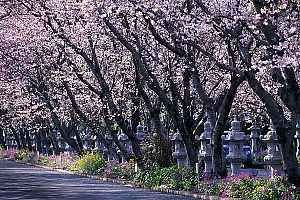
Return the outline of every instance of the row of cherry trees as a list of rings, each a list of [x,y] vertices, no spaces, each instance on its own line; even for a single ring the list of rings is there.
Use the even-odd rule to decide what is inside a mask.
[[[106,144],[104,134],[109,133],[126,159],[130,159],[130,152],[116,140],[121,129],[131,141],[135,158],[142,166],[144,156],[135,135],[137,123],[143,121],[156,144],[162,163],[169,163],[171,150],[166,135],[177,130],[181,133],[186,147],[190,164],[194,166],[197,160],[195,135],[202,134],[204,118],[209,117],[213,126],[212,140],[213,148],[213,172],[226,177],[226,167],[223,163],[221,136],[227,126],[228,119],[233,110],[244,112],[254,120],[254,116],[264,119],[268,116],[272,121],[280,142],[287,181],[300,185],[297,160],[295,155],[296,147],[294,138],[296,123],[300,123],[299,56],[299,8],[295,1],[278,1],[256,0],[238,1],[164,0],[148,1],[144,0],[66,1],[59,0],[43,1],[20,1],[3,1],[0,13],[1,54],[1,108],[6,112],[2,116],[3,125],[14,127],[39,128],[54,125],[68,144],[80,152],[82,148],[77,127],[78,123],[84,123],[100,141]]]

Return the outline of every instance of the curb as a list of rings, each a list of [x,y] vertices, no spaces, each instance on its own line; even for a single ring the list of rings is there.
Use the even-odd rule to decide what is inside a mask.
[[[208,200],[242,200],[242,198],[226,198],[219,196],[217,196],[203,195],[191,192],[166,188],[158,187],[147,187],[140,183],[136,183],[131,181],[122,179],[108,178],[97,175],[93,175],[81,173],[73,171],[69,171],[61,169],[57,169],[52,167],[30,163],[24,162],[17,160],[15,160],[4,158],[6,160],[13,161],[18,163],[41,168],[53,171],[56,171],[64,174],[68,174],[75,175],[83,177],[90,178],[98,180],[107,181],[109,182],[121,184],[133,187],[137,187],[147,189],[178,195],[180,195],[188,197],[192,197],[197,199]]]

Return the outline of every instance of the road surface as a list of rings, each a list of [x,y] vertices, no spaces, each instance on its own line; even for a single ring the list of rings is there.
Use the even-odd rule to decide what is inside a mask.
[[[0,200],[20,199],[24,200],[31,199],[29,200],[57,199],[68,200],[66,199],[87,200],[107,200],[105,199],[114,200],[155,200],[159,199],[166,200],[196,200],[193,198],[176,195],[155,191],[129,186],[98,180],[67,174],[41,168],[26,165],[2,159],[0,159]]]

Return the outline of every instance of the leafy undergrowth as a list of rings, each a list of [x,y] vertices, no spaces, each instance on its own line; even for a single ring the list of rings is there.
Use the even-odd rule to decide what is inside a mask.
[[[256,152],[253,153],[253,161],[258,162],[264,162],[264,158],[267,154],[267,149],[261,149],[260,151]]]
[[[250,174],[242,174],[235,176],[231,176],[224,179],[209,176],[202,171],[198,176],[191,167],[186,167],[180,168],[174,165],[174,166],[166,168],[160,168],[154,165],[146,166],[135,174],[133,162],[126,162],[120,163],[113,161],[107,162],[101,159],[100,155],[94,152],[89,152],[82,156],[79,156],[75,153],[55,155],[50,155],[39,154],[25,150],[10,149],[4,150],[0,148],[0,157],[8,158],[47,166],[72,171],[77,171],[82,173],[95,174],[111,178],[119,178],[133,180],[141,183],[149,187],[163,187],[180,190],[190,191],[202,194],[213,195],[218,195],[223,197],[227,197],[247,199],[273,200],[278,199],[282,200],[289,199],[300,199],[300,189],[290,184],[282,184],[280,175],[272,179],[268,176],[264,177],[257,177]]]

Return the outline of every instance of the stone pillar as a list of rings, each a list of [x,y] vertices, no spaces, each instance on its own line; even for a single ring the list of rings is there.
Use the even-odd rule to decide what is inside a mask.
[[[175,148],[175,149],[172,155],[176,160],[177,158],[177,163],[178,167],[183,167],[187,165],[187,155],[185,147],[181,134],[178,131],[176,134],[175,133],[171,139],[173,142],[174,140]]]
[[[140,148],[142,153],[144,153],[143,147],[142,143],[145,138],[146,140],[146,135],[147,137],[145,130],[144,132],[144,128],[141,124],[140,122],[138,126],[137,125],[137,130],[136,137],[139,142]],[[135,169],[138,170],[138,167],[136,162],[135,165]]]
[[[296,133],[294,137],[296,138],[297,142],[297,149],[296,156],[300,156],[300,125],[298,124],[297,123],[296,129]]]
[[[103,155],[104,145],[100,142],[96,136],[94,138],[95,146],[93,150],[94,151],[98,152],[101,158],[102,159],[103,159]]]
[[[73,149],[71,145],[69,145],[65,140],[65,146],[66,144],[65,148],[65,152],[64,153],[68,154],[73,151]],[[75,134],[74,136],[70,137],[74,140],[77,141],[76,138]]]
[[[35,135],[32,133],[30,136],[30,140],[32,147],[32,148],[35,152],[36,148],[36,142]]]
[[[251,144],[251,151],[253,152],[257,152],[258,150],[257,140],[259,137],[260,128],[257,126],[256,121],[253,126],[252,126],[250,130],[251,130],[251,136],[250,134]]]
[[[11,135],[9,133],[5,138],[5,143],[6,141],[5,145],[7,146],[7,150],[8,149],[12,147],[12,141],[13,139]]]
[[[17,148],[16,140],[13,134],[11,137],[12,138],[11,141],[11,147],[13,148]]]
[[[232,173],[231,175],[239,174],[241,171],[242,162],[247,158],[243,151],[243,143],[247,140],[249,140],[249,136],[245,136],[244,132],[241,132],[240,121],[237,120],[237,116],[236,115],[234,121],[231,122],[231,131],[227,134],[229,135],[223,135],[222,138],[223,140],[228,141],[229,145],[229,153],[226,157],[226,159],[230,162],[231,166]]]
[[[137,129],[136,138],[140,141],[144,140],[146,138],[146,134],[142,125],[139,123],[139,126],[138,124]]]
[[[118,138],[118,139],[124,147],[125,147],[128,152],[130,151],[129,146],[129,139],[127,135],[122,132],[123,133],[119,135]],[[126,160],[124,156],[122,154],[121,156],[122,158],[122,162],[125,162]]]
[[[64,140],[60,134],[59,134],[56,139],[58,143],[58,145],[60,149],[61,152],[64,152],[66,149],[66,144]]]
[[[262,135],[260,136],[260,140],[267,143],[267,148],[268,152],[264,159],[265,162],[270,165],[272,177],[274,176],[275,172],[277,172],[277,174],[281,175],[282,171],[282,166],[281,161],[282,163],[282,158],[281,153],[279,147],[277,136],[273,128],[270,129],[272,130],[268,132],[267,135]]]
[[[201,135],[199,138],[199,136],[195,136],[195,139],[201,142],[201,147],[199,151],[199,160],[203,160],[205,164],[205,171],[206,173],[210,173],[212,169],[212,148],[210,144],[211,136],[211,123],[209,119],[210,118],[208,118],[204,125],[204,131]]]
[[[116,160],[113,155],[113,153],[109,151],[110,148],[113,152],[115,148],[112,136],[111,135],[107,135],[106,138],[106,139],[108,142],[109,149],[107,149],[107,155],[108,161],[112,161]]]
[[[103,158],[105,158],[106,160],[106,157],[108,161],[108,150],[103,144],[103,156],[102,154]]]

